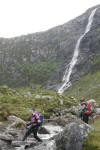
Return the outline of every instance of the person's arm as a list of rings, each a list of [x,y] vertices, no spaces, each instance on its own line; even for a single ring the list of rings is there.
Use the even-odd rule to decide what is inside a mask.
[[[40,114],[37,113],[36,112],[35,117],[37,121],[37,123],[40,123],[41,122],[40,118]]]
[[[27,121],[26,126],[30,126],[32,124],[31,120],[30,122],[28,122]]]

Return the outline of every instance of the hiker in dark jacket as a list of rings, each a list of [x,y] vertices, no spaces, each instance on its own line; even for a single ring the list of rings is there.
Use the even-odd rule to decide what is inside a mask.
[[[88,111],[87,110],[87,103],[85,99],[83,97],[80,101],[79,116],[81,119],[82,120],[83,120],[84,112]]]
[[[39,113],[34,110],[33,109],[31,120],[31,122],[26,125],[29,126],[29,127],[25,134],[23,138],[23,142],[32,132],[34,136],[34,138],[40,142],[42,142],[42,140],[37,136],[37,132],[38,132],[40,125],[41,127],[40,114]]]
[[[88,124],[89,122],[89,118],[92,117],[93,117],[93,113],[95,112],[96,102],[96,101],[92,99],[87,101],[83,100],[81,102],[81,106],[79,111],[79,115],[81,119],[82,120],[86,123]]]

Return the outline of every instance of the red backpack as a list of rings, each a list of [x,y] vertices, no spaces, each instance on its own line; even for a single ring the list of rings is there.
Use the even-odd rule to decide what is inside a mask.
[[[91,102],[90,102],[88,103],[87,104],[87,111],[85,113],[86,115],[91,116],[93,112],[93,106]]]

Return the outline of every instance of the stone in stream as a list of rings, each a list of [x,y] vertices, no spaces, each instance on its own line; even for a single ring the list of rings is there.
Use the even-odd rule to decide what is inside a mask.
[[[8,142],[12,142],[13,138],[14,140],[13,136],[12,136],[8,134],[0,134],[0,140],[3,140]]]
[[[11,144],[14,149],[18,148],[17,149],[17,150],[21,150],[29,148],[32,148],[40,144],[40,142],[38,142],[30,138],[28,140],[24,141],[19,140],[13,141],[12,140],[12,144]]]
[[[48,131],[49,130],[44,127],[41,127],[38,132],[40,134],[50,134],[50,132]]]
[[[22,145],[37,145],[37,141],[32,140],[34,139],[30,139],[26,141],[18,140],[16,140],[12,141],[12,146],[15,147],[20,147]]]

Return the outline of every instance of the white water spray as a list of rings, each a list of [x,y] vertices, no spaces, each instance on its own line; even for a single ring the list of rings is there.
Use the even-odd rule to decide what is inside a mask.
[[[68,67],[65,71],[65,73],[62,80],[63,82],[62,86],[58,89],[58,93],[61,94],[67,89],[71,86],[70,77],[72,73],[73,69],[77,62],[80,49],[79,50],[80,44],[83,38],[86,34],[87,33],[90,31],[93,20],[94,15],[97,9],[96,7],[92,12],[90,16],[89,15],[88,23],[86,27],[85,32],[81,35],[76,44],[76,45],[72,59],[69,65],[69,69]]]

